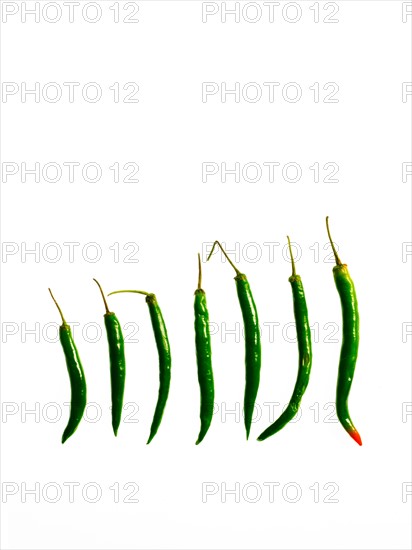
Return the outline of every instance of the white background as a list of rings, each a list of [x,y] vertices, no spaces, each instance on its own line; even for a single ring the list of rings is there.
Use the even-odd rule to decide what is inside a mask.
[[[2,163],[16,163],[20,172],[2,181],[2,408],[1,439],[3,496],[1,534],[3,549],[261,548],[266,549],[410,549],[411,470],[410,339],[401,332],[410,330],[410,256],[403,255],[410,241],[410,176],[402,180],[402,163],[410,162],[410,95],[402,100],[402,83],[410,81],[411,16],[402,22],[402,1],[341,1],[335,23],[322,22],[335,4],[319,3],[320,22],[314,23],[313,1],[275,7],[273,23],[263,2],[261,20],[253,23],[229,15],[225,24],[220,11],[202,23],[202,1],[138,1],[137,23],[122,22],[134,6],[119,4],[120,22],[114,23],[113,2],[100,1],[101,20],[89,24],[77,10],[71,24],[66,10],[56,24],[29,16],[22,22],[22,2],[11,3],[20,10],[2,23],[2,81],[16,84],[19,92],[2,98]],[[204,257],[212,240],[221,239],[251,283],[262,327],[262,375],[250,440],[246,443],[241,408],[244,386],[244,343],[240,336],[241,317],[231,268],[217,253],[203,269],[212,327],[217,412],[204,442],[196,447],[199,401],[193,331],[193,294],[197,280],[197,251]],[[111,431],[109,367],[101,298],[91,278],[98,277],[106,292],[120,288],[140,288],[156,293],[168,327],[173,359],[171,391],[161,427],[150,446],[146,444],[157,394],[158,377],[156,349],[143,296],[114,296],[109,299],[122,324],[138,324],[137,343],[127,342],[126,415],[116,440]],[[361,346],[350,401],[351,415],[364,441],[358,447],[329,413],[334,400],[341,335],[340,305],[333,280],[324,216],[330,215],[332,234],[356,284],[361,318]],[[317,331],[310,384],[302,402],[300,418],[261,444],[255,438],[270,424],[269,402],[277,415],[291,395],[297,371],[297,347],[287,323],[293,322],[289,259],[282,253],[288,233],[299,248],[298,270],[304,282],[311,323]],[[67,421],[70,387],[60,343],[52,341],[60,317],[46,290],[50,285],[68,321],[80,323],[74,333],[88,382],[88,400],[95,403],[102,417],[96,422],[84,421],[63,447],[59,441]],[[59,182],[21,180],[21,163],[33,168],[35,163],[98,162],[103,169],[100,182],[86,182],[79,171],[71,184],[65,172]],[[259,182],[222,182],[219,174],[202,181],[204,163],[280,162],[272,184],[264,173]],[[264,94],[256,103],[215,95],[202,102],[202,83],[259,83]],[[64,97],[55,103],[20,94],[23,84],[58,82]],[[138,163],[138,183],[113,182],[112,164]],[[98,82],[104,94],[96,104],[85,101],[79,90],[88,82]],[[291,161],[300,164],[303,176],[295,183],[282,179],[282,167]],[[298,82],[303,96],[295,103],[282,98],[283,85]],[[123,84],[137,82],[139,103],[123,103]],[[337,183],[323,182],[322,166],[331,161],[338,165]],[[337,103],[323,103],[327,82],[338,84]],[[83,252],[90,242],[97,243],[102,257],[93,263]],[[79,82],[72,104],[62,82]],[[279,82],[272,103],[262,82]],[[121,100],[115,103],[110,85],[120,82]],[[316,183],[310,166],[320,163],[322,180]],[[67,242],[80,243],[69,262]],[[320,82],[320,102],[314,102],[313,83]],[[125,263],[125,255],[135,249],[137,262]],[[66,483],[78,483],[72,501]],[[120,258],[115,262],[113,243],[119,243]],[[100,326],[102,336],[92,343],[95,327]],[[93,504],[94,487],[100,488],[100,499]],[[37,483],[38,495],[23,494]],[[25,255],[24,250],[38,246],[37,254]],[[277,483],[271,499],[268,483]],[[123,502],[135,489],[134,502]],[[271,339],[268,323],[276,323]],[[89,336],[81,331],[91,322]],[[81,491],[90,482],[90,494]],[[63,256],[53,261],[57,249]]]

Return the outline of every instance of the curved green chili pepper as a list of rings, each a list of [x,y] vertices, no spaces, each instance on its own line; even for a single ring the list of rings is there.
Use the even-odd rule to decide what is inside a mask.
[[[200,255],[198,254],[199,275],[198,282],[198,287],[195,292],[194,310],[195,312],[195,338],[198,376],[201,398],[200,415],[201,425],[199,434],[196,443],[197,446],[204,438],[210,426],[213,416],[214,394],[214,384],[211,353],[211,342],[209,326],[209,315],[207,307],[206,296],[204,291],[201,287],[201,266]]]
[[[246,275],[240,272],[232,262],[219,242],[215,241],[207,260],[208,261],[212,254],[216,244],[220,247],[227,260],[235,270],[236,274],[235,278],[239,303],[241,308],[244,326],[245,342],[245,365],[246,369],[244,401],[244,420],[247,440],[248,439],[253,415],[255,402],[260,382],[261,356],[260,330],[258,322],[258,316],[256,306],[254,302],[253,297]]]
[[[329,228],[328,217],[326,217],[326,225],[329,238],[335,258],[336,265],[333,269],[333,273],[336,287],[340,298],[342,311],[342,342],[339,365],[336,398],[336,410],[339,421],[352,438],[360,445],[362,445],[362,440],[351,419],[348,408],[348,399],[353,379],[357,358],[359,343],[359,319],[358,306],[354,283],[351,278],[346,264],[342,264],[332,240]]]
[[[109,295],[120,293],[136,293],[145,295],[149,310],[159,358],[159,387],[158,398],[147,444],[149,444],[155,436],[160,425],[170,389],[171,371],[171,358],[170,347],[166,328],[161,311],[156,298],[155,294],[137,290],[123,290],[111,292]]]
[[[294,312],[298,344],[299,356],[299,361],[298,374],[293,393],[288,405],[285,410],[278,419],[259,436],[257,440],[262,441],[279,431],[294,418],[297,413],[302,397],[306,390],[309,380],[312,362],[311,335],[311,331],[309,323],[308,314],[303,285],[300,276],[296,274],[295,266],[289,237],[287,237],[292,265],[292,275],[289,279],[292,289]]]
[[[66,322],[59,306],[52,293],[49,287],[50,294],[61,316],[62,324],[59,329],[60,340],[66,360],[67,369],[69,374],[71,389],[71,403],[69,420],[62,436],[62,445],[75,432],[82,418],[86,406],[87,398],[87,393],[86,382],[84,373],[79,355],[72,336],[70,327]]]
[[[97,280],[93,279],[99,287],[106,310],[104,318],[108,342],[110,361],[111,388],[112,410],[112,426],[116,437],[121,420],[126,372],[126,366],[124,348],[124,341],[120,324],[115,314],[109,311],[108,305],[101,286]]]

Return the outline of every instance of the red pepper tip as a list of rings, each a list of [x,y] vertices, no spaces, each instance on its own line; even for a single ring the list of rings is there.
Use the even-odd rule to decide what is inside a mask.
[[[362,441],[359,433],[355,430],[349,432],[350,436],[358,443],[358,445],[362,446]]]

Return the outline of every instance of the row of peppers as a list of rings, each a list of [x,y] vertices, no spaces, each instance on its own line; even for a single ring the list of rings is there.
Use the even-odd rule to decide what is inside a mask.
[[[352,438],[361,446],[361,438],[350,417],[348,406],[348,400],[356,364],[359,344],[359,316],[355,288],[346,265],[341,262],[330,234],[328,218],[326,218],[327,231],[336,262],[333,273],[342,308],[343,334],[339,365],[336,398],[336,410],[339,421]],[[215,241],[207,260],[208,262],[217,244],[236,272],[235,281],[244,324],[245,342],[245,364],[246,370],[244,400],[244,420],[247,439],[249,436],[255,403],[260,381],[261,357],[261,344],[257,310],[247,277],[232,262],[219,242]],[[279,418],[260,434],[258,441],[265,440],[283,428],[296,414],[308,384],[312,362],[311,333],[302,279],[296,272],[289,236],[288,242],[292,266],[291,282],[299,356],[298,376],[288,405]],[[199,275],[194,304],[195,318],[195,336],[198,376],[200,391],[200,430],[196,444],[203,440],[211,425],[214,401],[214,385],[208,311],[205,292],[202,288],[202,277],[200,255],[198,255]],[[160,382],[157,402],[147,444],[151,442],[159,428],[168,397],[171,377],[171,355],[166,326],[155,295],[141,290],[119,290],[108,294],[127,293],[145,294],[159,357],[159,376]],[[112,427],[116,436],[121,420],[126,370],[124,343],[120,324],[115,314],[110,311],[103,291],[98,281],[94,279],[99,287],[106,310],[104,318],[108,341],[110,360],[112,411]],[[62,437],[62,444],[75,432],[82,418],[87,400],[86,381],[80,358],[68,325],[57,302],[49,288],[51,295],[60,313],[62,320],[59,333],[66,360],[71,386],[71,404],[69,420]]]

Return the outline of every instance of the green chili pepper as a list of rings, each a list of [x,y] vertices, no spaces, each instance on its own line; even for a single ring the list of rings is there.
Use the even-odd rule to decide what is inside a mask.
[[[155,294],[137,290],[121,290],[112,292],[109,295],[120,293],[136,293],[145,295],[149,310],[159,358],[159,387],[158,398],[152,423],[149,438],[146,444],[149,444],[155,436],[160,425],[167,400],[169,392],[171,375],[171,358],[170,347],[166,328],[161,311],[156,298]]]
[[[62,324],[59,329],[60,340],[66,360],[67,369],[69,374],[71,389],[71,403],[69,420],[62,436],[62,443],[64,443],[76,430],[82,418],[86,406],[87,398],[87,393],[86,382],[84,373],[79,355],[73,339],[70,327],[65,320],[62,311],[54,297],[50,288],[48,289],[50,294],[61,316]]]
[[[212,366],[211,347],[211,342],[209,326],[209,315],[207,307],[206,296],[204,291],[201,287],[201,277],[202,277],[200,256],[198,253],[198,264],[199,268],[198,287],[195,292],[194,310],[195,312],[195,336],[198,378],[200,389],[201,398],[200,415],[201,425],[199,434],[196,443],[197,446],[204,438],[210,426],[213,416],[214,394],[214,383]]]
[[[359,343],[359,319],[358,306],[354,283],[351,278],[346,264],[342,264],[331,237],[329,226],[328,217],[326,217],[326,225],[329,238],[335,258],[336,265],[333,269],[333,273],[336,287],[340,298],[342,311],[342,342],[339,365],[336,398],[336,410],[339,421],[352,438],[360,445],[362,445],[362,440],[351,419],[348,408],[348,399],[353,379],[357,358]]]
[[[260,382],[261,354],[260,331],[256,306],[254,302],[253,297],[246,275],[240,272],[232,262],[219,242],[215,241],[207,260],[209,260],[217,243],[228,261],[235,270],[236,274],[235,278],[239,303],[241,308],[244,326],[245,342],[245,365],[246,369],[244,401],[244,420],[247,440],[248,439],[254,410],[254,406]]]
[[[115,314],[109,311],[108,305],[101,286],[97,280],[93,279],[99,287],[102,296],[106,311],[104,318],[108,342],[110,361],[111,389],[112,409],[112,426],[116,437],[121,420],[126,372],[126,366],[124,348],[124,341],[120,324]]]
[[[279,431],[294,418],[297,413],[302,397],[306,390],[309,380],[312,362],[311,333],[303,285],[300,276],[296,274],[295,266],[289,237],[287,237],[292,265],[292,275],[289,279],[292,289],[294,312],[298,344],[299,356],[299,360],[298,375],[292,395],[288,405],[285,410],[278,419],[259,436],[257,440],[262,441]]]

